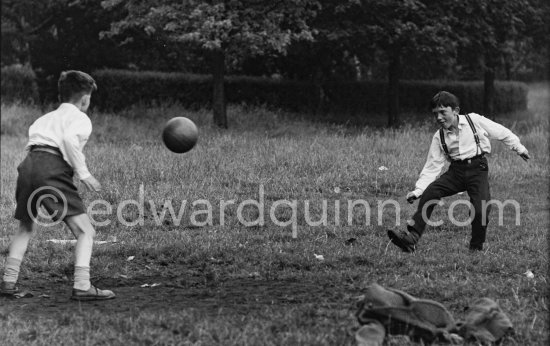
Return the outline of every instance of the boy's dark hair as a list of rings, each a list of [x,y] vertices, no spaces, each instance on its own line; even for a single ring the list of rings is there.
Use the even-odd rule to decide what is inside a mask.
[[[454,109],[460,106],[459,100],[458,97],[451,93],[446,91],[440,91],[431,99],[430,106],[430,110],[440,106],[445,107],[450,107]]]
[[[81,97],[86,94],[90,94],[94,91],[98,89],[94,79],[88,74],[80,71],[70,70],[61,72],[58,82],[58,86],[59,98],[61,102],[65,102],[72,101],[73,99]]]

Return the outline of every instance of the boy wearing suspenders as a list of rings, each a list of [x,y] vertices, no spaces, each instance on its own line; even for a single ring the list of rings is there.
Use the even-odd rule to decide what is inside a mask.
[[[405,252],[412,252],[416,250],[416,245],[424,230],[434,208],[442,197],[450,196],[460,192],[467,191],[473,206],[472,235],[469,247],[471,251],[482,250],[485,241],[488,219],[490,194],[488,178],[488,164],[485,155],[491,152],[490,139],[496,139],[502,141],[509,149],[513,150],[526,161],[530,158],[528,151],[520,142],[519,138],[507,128],[480,115],[475,113],[464,115],[459,114],[459,99],[454,95],[445,91],[441,91],[432,98],[430,105],[433,114],[440,127],[433,137],[426,162],[413,191],[409,192],[406,197],[410,204],[416,199],[420,198],[417,210],[412,219],[407,226],[407,230],[398,231],[388,230],[388,235],[391,241]],[[443,168],[446,160],[451,162],[448,171],[437,178]]]

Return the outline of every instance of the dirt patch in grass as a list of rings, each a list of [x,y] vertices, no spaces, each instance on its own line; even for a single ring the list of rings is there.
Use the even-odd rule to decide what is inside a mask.
[[[106,314],[136,312],[176,311],[191,308],[199,310],[207,314],[217,315],[222,310],[233,315],[246,314],[266,306],[296,306],[302,304],[337,305],[341,308],[353,305],[353,295],[361,293],[345,291],[332,283],[322,283],[309,281],[287,280],[269,280],[258,278],[224,278],[211,282],[203,278],[191,277],[170,277],[154,275],[128,279],[118,278],[105,278],[94,282],[98,287],[113,290],[117,295],[116,299],[105,301],[78,302],[70,299],[71,286],[65,283],[40,279],[26,280],[20,290],[30,292],[34,296],[16,299],[1,297],[0,301],[5,313],[17,314],[28,318],[32,316],[46,316],[53,317],[85,308],[96,310]],[[140,287],[147,283],[149,287]]]

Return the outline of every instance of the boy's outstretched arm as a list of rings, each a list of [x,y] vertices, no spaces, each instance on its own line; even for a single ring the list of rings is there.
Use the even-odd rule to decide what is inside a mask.
[[[518,136],[514,134],[511,130],[502,125],[487,118],[478,114],[472,113],[469,115],[474,119],[476,119],[481,126],[487,133],[489,136],[489,138],[496,139],[502,142],[510,149],[516,152],[522,159],[526,161],[530,159],[530,156],[527,149],[522,145]]]
[[[434,181],[441,172],[444,166],[446,160],[446,156],[441,147],[439,136],[437,132],[432,138],[432,140],[427,157],[426,162],[415,185],[415,189],[407,193],[406,198],[408,203],[412,203],[421,196],[424,190]]]

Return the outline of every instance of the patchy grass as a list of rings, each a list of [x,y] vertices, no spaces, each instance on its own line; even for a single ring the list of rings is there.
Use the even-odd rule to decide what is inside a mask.
[[[467,250],[470,228],[454,226],[448,219],[446,207],[437,209],[433,217],[444,221],[442,225],[427,229],[416,255],[403,254],[387,243],[385,230],[402,226],[415,209],[403,199],[422,167],[434,126],[428,123],[412,124],[393,130],[348,127],[290,119],[291,115],[259,109],[229,108],[230,130],[224,131],[209,127],[210,115],[207,111],[190,112],[177,106],[130,110],[117,114],[91,114],[95,130],[85,150],[90,170],[105,186],[100,194],[81,191],[88,206],[101,199],[113,207],[111,212],[93,217],[105,224],[97,227],[99,240],[115,236],[118,243],[96,246],[92,262],[93,280],[115,291],[120,297],[109,303],[76,304],[68,301],[72,275],[72,246],[47,243],[50,238],[70,238],[70,233],[64,226],[39,227],[27,253],[20,278],[21,286],[51,296],[19,300],[0,300],[0,335],[6,344],[204,344],[209,345],[354,344],[355,318],[354,297],[373,281],[443,303],[460,320],[467,305],[483,295],[496,300],[513,321],[518,335],[503,344],[539,345],[547,343],[548,308],[547,294],[548,250],[546,234],[549,225],[548,190],[548,87],[540,84],[530,95],[530,109],[514,127],[534,158],[527,164],[496,141],[489,161],[492,197],[502,201],[515,199],[521,207],[520,224],[516,225],[516,212],[510,206],[492,214],[486,251],[472,255]],[[27,127],[42,111],[21,106],[2,106],[0,229],[0,250],[5,256],[9,237],[18,227],[12,218],[17,164],[23,159]],[[194,120],[200,128],[200,141],[194,150],[181,156],[167,151],[159,140],[163,123],[173,116],[185,116]],[[246,226],[244,221],[253,222],[260,214],[255,206],[238,207],[245,200],[260,201],[263,195],[265,224]],[[166,212],[161,223],[158,214],[169,204],[183,215],[179,220]],[[296,201],[296,210],[281,205],[272,210],[275,201]],[[364,201],[369,207],[348,208],[348,201]],[[389,345],[409,343],[405,338],[389,338]],[[459,207],[454,217],[464,221],[467,212]],[[141,288],[143,283],[161,283],[157,288]],[[529,268],[536,276],[530,281],[523,274]],[[468,197],[464,195],[446,199],[446,204]],[[378,205],[394,199],[399,207]],[[322,221],[326,214],[326,223],[313,227],[311,222]],[[318,261],[313,254],[322,254],[326,260]],[[96,204],[94,211],[107,211]],[[130,199],[136,203],[122,207]]]

